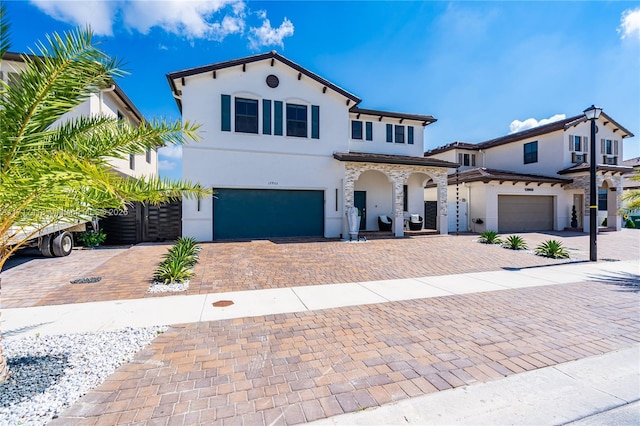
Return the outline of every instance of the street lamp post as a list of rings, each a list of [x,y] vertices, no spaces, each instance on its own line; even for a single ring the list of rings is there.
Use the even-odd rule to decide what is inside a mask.
[[[602,109],[593,105],[585,110],[584,109],[584,114],[588,121],[590,120],[590,165],[590,201],[589,206],[590,216],[590,261],[597,261],[597,248],[596,244],[597,240],[597,212],[598,208],[597,201],[596,170],[596,121],[602,111]]]

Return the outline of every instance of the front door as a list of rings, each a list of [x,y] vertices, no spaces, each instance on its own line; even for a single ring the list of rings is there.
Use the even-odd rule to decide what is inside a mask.
[[[366,230],[366,191],[354,191],[354,205],[358,210],[361,217],[360,226],[359,230]]]

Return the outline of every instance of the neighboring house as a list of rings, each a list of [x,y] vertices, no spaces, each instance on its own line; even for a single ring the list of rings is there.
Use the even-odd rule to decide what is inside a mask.
[[[80,116],[105,115],[128,121],[134,125],[138,125],[144,118],[140,112],[120,87],[114,82],[111,87],[104,88],[92,95],[72,112],[65,114],[60,122],[68,118]],[[148,150],[147,152],[129,156],[124,159],[113,158],[108,161],[115,170],[126,175],[137,177],[157,175],[158,161],[157,150]],[[21,53],[7,52],[0,64],[0,79],[11,85],[21,84],[19,74],[25,66]]]
[[[172,222],[180,224],[179,203],[168,204],[158,207],[140,203],[135,203],[128,208],[126,214],[119,214],[101,219],[100,226],[107,233],[107,243],[132,243],[170,239],[174,239],[180,235],[180,230],[173,226]],[[117,83],[113,82],[111,86],[99,90],[70,112],[64,115],[58,122],[62,122],[73,117],[99,115],[103,115],[127,121],[134,125],[138,125],[144,120],[143,116]],[[147,177],[156,176],[158,172],[158,154],[156,148],[137,154],[131,154],[125,158],[111,158],[107,160],[115,172],[134,177]],[[22,54],[7,52],[0,63],[0,79],[11,85],[20,85],[20,73],[25,67]],[[46,230],[41,233],[38,244],[41,249],[45,246],[44,254],[49,257],[48,244],[43,242],[50,240],[44,237],[55,235]],[[68,229],[74,232],[85,228],[83,223],[81,226]],[[55,228],[57,235],[61,235],[57,226]],[[38,57],[27,55],[34,59]]]
[[[184,121],[201,124],[201,142],[183,146],[182,174],[184,178],[215,189],[217,195],[206,200],[183,200],[183,234],[204,241],[224,239],[311,236],[337,237],[348,235],[347,209],[355,205],[362,214],[361,230],[377,230],[379,215],[387,215],[393,219],[393,231],[396,236],[403,236],[406,214],[424,214],[424,184],[430,180],[436,182],[439,190],[438,215],[441,233],[447,233],[446,177],[448,168],[455,167],[453,163],[423,156],[424,127],[437,120],[431,116],[362,109],[357,107],[361,99],[275,52],[252,56],[171,73],[166,76]]]
[[[496,230],[500,232],[512,232],[562,230],[571,226],[572,205],[576,208],[578,227],[589,232],[589,191],[590,179],[589,170],[590,124],[582,114],[569,118],[477,144],[456,142],[426,152],[425,157],[460,162],[458,173],[449,175],[449,200],[455,201],[456,188],[461,199],[468,203],[470,227],[473,231]],[[598,130],[596,144],[599,226],[606,217],[608,227],[620,230],[621,218],[617,213],[620,207],[619,196],[622,192],[623,180],[622,175],[632,169],[622,165],[623,151],[623,138],[635,136],[603,112],[597,121]],[[428,197],[432,189],[427,188],[425,191]]]

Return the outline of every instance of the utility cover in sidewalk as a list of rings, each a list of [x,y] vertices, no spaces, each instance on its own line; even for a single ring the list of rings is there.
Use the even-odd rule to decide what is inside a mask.
[[[234,302],[229,300],[219,300],[221,301],[214,302],[212,305],[215,307],[226,307],[234,304]]]

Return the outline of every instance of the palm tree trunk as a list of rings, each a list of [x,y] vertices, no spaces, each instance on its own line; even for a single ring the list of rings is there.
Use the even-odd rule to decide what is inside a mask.
[[[0,330],[0,383],[4,382],[8,376],[9,371],[7,365],[6,360],[3,354],[1,341],[2,339],[1,327]],[[0,279],[0,293],[1,291],[1,277]],[[1,317],[1,313],[0,311],[0,315]],[[1,320],[0,323],[1,325]]]

